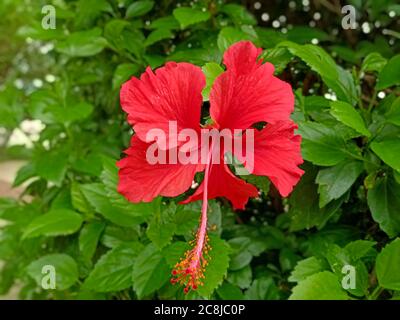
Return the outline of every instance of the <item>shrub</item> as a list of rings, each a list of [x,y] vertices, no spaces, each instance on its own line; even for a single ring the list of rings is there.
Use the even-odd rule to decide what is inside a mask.
[[[42,29],[44,1],[1,1],[2,20],[0,75],[2,82],[0,97],[0,122],[3,145],[0,152],[3,158],[27,160],[15,178],[14,186],[23,186],[24,192],[19,199],[0,198],[0,218],[5,221],[0,230],[0,258],[4,263],[0,275],[0,293],[6,293],[15,284],[21,284],[20,297],[24,299],[288,299],[370,299],[399,297],[400,234],[400,66],[398,22],[399,6],[394,2],[370,1],[357,8],[361,28],[342,31],[337,8],[318,7],[317,2],[305,7],[300,1],[261,3],[261,10],[256,10],[252,1],[248,8],[236,2],[206,0],[173,2],[169,1],[93,0],[55,1],[56,29]],[[210,86],[221,66],[221,57],[226,48],[239,40],[249,40],[263,49],[262,58],[275,66],[275,74],[293,86],[296,100],[293,120],[298,124],[302,142],[304,176],[289,198],[282,198],[266,178],[246,177],[262,191],[260,197],[249,201],[245,210],[234,211],[226,199],[211,200],[209,214],[210,260],[206,270],[204,285],[185,295],[181,287],[170,284],[171,270],[184,252],[197,227],[201,203],[178,204],[184,197],[156,199],[150,203],[132,204],[117,192],[118,177],[116,163],[129,143],[132,132],[119,105],[119,86],[132,76],[139,76],[148,65],[155,69],[168,61],[183,61],[202,66]],[[31,120],[40,120],[44,130],[30,136],[31,146],[11,145],[10,138]],[[54,266],[57,275],[55,289],[43,288],[43,266]]]

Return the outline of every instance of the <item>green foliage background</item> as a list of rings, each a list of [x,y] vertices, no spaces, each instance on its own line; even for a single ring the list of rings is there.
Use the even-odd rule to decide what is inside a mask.
[[[0,260],[4,262],[0,275],[0,294],[6,293],[14,284],[20,286],[20,299],[31,299],[398,299],[400,295],[400,217],[400,86],[399,23],[400,7],[395,0],[349,1],[357,9],[357,30],[342,30],[339,1],[259,1],[261,8],[253,1],[177,1],[89,0],[67,1],[2,0],[0,4],[0,122],[2,142],[0,156],[4,159],[25,159],[27,164],[18,172],[14,186],[24,185],[25,190],[19,199],[0,198]],[[266,179],[248,177],[263,190],[260,198],[251,200],[243,212],[233,212],[228,202],[222,198],[211,202],[209,230],[212,248],[204,286],[185,296],[180,288],[169,283],[171,269],[187,247],[199,220],[200,204],[178,205],[179,199],[157,199],[149,204],[131,204],[116,192],[117,174],[115,162],[127,146],[132,133],[119,106],[118,96],[120,85],[132,75],[138,76],[149,65],[154,69],[169,60],[190,62],[202,66],[210,85],[221,70],[221,55],[230,44],[245,38],[264,48],[263,58],[275,65],[277,76],[291,83],[295,91],[296,110],[292,117],[299,125],[306,174],[288,199],[282,199]],[[26,119],[39,120],[46,126],[30,147],[7,144],[11,134]],[[42,6],[53,3],[57,13],[56,30],[44,30],[41,26]],[[45,290],[41,287],[43,265],[54,265],[57,272],[56,290]],[[355,266],[357,287],[345,290],[342,284],[344,265]],[[272,20],[280,21],[279,29],[272,26]]]

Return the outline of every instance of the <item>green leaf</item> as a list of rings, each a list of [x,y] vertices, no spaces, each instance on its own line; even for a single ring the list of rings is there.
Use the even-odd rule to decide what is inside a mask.
[[[182,258],[187,250],[191,249],[190,248],[189,244],[186,242],[181,241],[177,241],[162,249],[162,253],[169,267],[172,268],[176,265],[176,263],[180,261],[180,258]]]
[[[150,221],[146,233],[149,239],[160,249],[164,247],[171,242],[171,241],[176,229],[176,226],[174,222],[174,218],[176,207],[171,205],[167,208],[163,207],[154,213],[153,217]]]
[[[240,288],[228,282],[224,282],[217,290],[217,293],[219,297],[224,300],[243,300],[244,296]]]
[[[325,41],[330,39],[330,36],[325,32],[320,29],[312,27],[304,26],[302,26],[298,25],[300,26],[295,26],[292,28],[288,30],[287,35],[288,40],[293,41],[300,44],[304,44],[309,43],[314,39],[316,39],[320,41]]]
[[[379,284],[381,287],[392,290],[400,290],[400,273],[398,272],[400,263],[400,238],[397,238],[386,246],[378,255],[376,261],[376,271]]]
[[[198,211],[191,210],[186,208],[186,206],[179,206],[174,218],[174,222],[176,230],[175,229],[175,234],[180,235],[189,235],[193,234],[193,232],[197,227],[199,223],[199,217],[201,213]]]
[[[128,8],[126,12],[126,18],[130,18],[137,17],[144,15],[150,11],[151,11],[154,5],[154,1],[135,1],[135,2],[131,4]]]
[[[200,286],[197,291],[201,296],[205,297],[209,297],[212,293],[222,282],[228,270],[230,249],[225,241],[215,236],[210,235],[209,244],[210,247],[208,263],[204,274],[205,278],[204,285]]]
[[[287,64],[291,61],[292,57],[291,53],[285,48],[277,47],[270,49],[266,50],[262,53],[261,57],[264,61],[269,62],[273,64],[275,68],[275,74],[279,74],[280,73],[286,68]]]
[[[251,242],[251,239],[247,237],[239,237],[228,240],[228,242],[230,247],[232,248],[232,251],[230,259],[229,270],[237,270],[241,269],[250,264],[253,257],[253,254],[249,250],[249,246]]]
[[[23,235],[23,238],[31,238],[43,235],[46,236],[53,236],[68,235],[73,233],[77,231],[80,227],[83,221],[81,215],[71,210],[65,209],[55,209],[34,219],[27,227]]]
[[[266,195],[267,195],[270,189],[270,182],[269,178],[264,176],[250,175],[245,175],[241,177],[248,182],[254,185],[261,191]]]
[[[86,29],[92,25],[95,21],[101,14],[103,12],[107,12],[112,13],[113,11],[111,6],[107,0],[80,0],[76,3],[77,7],[76,12],[77,14],[74,21],[77,26],[79,26],[79,29]],[[75,15],[73,14],[72,18]]]
[[[38,90],[31,94],[30,100],[29,110],[33,118],[39,119],[46,123],[61,123],[67,125],[73,122],[84,120],[92,114],[93,110],[93,105],[83,101],[78,101],[70,97],[65,98],[61,98],[54,92],[47,90]]]
[[[87,260],[91,260],[96,250],[99,239],[105,227],[105,223],[95,221],[85,225],[82,229],[79,236],[79,249],[82,256]]]
[[[84,196],[81,190],[81,186],[80,184],[76,182],[72,182],[71,185],[71,191],[70,189],[71,199],[72,205],[74,209],[80,212],[85,213],[91,212],[92,210],[90,205]]]
[[[341,287],[338,279],[336,275],[331,272],[327,271],[323,271],[307,277],[305,280],[299,282],[296,287],[293,288],[291,296],[290,295],[289,300],[346,300],[349,298],[345,292]]]
[[[58,193],[51,203],[50,210],[57,209],[67,209],[74,210],[73,206],[72,205],[70,192],[68,188],[62,188]]]
[[[181,28],[184,29],[190,25],[196,24],[202,22],[209,20],[211,16],[209,12],[207,11],[203,11],[187,7],[181,7],[183,8],[178,8],[174,9],[173,14],[175,18],[180,24]]]
[[[10,261],[6,263],[2,263],[2,267],[0,271],[0,280],[1,278],[0,287],[0,294],[2,295],[3,299],[7,298],[7,294],[13,286],[14,284],[15,279],[18,275],[18,262],[14,260],[15,261]]]
[[[299,261],[292,272],[289,278],[288,277],[288,281],[293,282],[299,282],[304,280],[308,277],[312,275],[320,272],[325,270],[327,268],[326,267],[323,262],[319,259],[315,257],[309,257],[309,258]]]
[[[400,138],[396,139],[389,139],[378,142],[375,141],[371,143],[371,148],[374,152],[376,154],[388,165],[394,169],[400,172],[400,156],[399,158],[400,150]]]
[[[18,238],[23,230],[19,228],[25,228],[37,217],[41,215],[39,208],[38,203],[26,204],[23,205],[16,202],[14,202],[14,206],[9,198],[5,198],[0,199],[4,201],[0,201],[0,216],[2,220],[10,221],[15,227],[9,226],[9,227],[2,225],[5,231],[9,230],[10,231],[17,232]],[[14,240],[16,245],[20,240]],[[2,236],[3,230],[0,234],[0,240]],[[7,232],[4,233],[6,236]],[[0,249],[1,251],[1,244]],[[26,242],[29,243],[29,241]]]
[[[299,45],[288,41],[280,44],[280,45],[288,48],[292,54],[297,56],[305,62],[316,72],[320,75],[322,79],[336,94],[339,100],[345,101],[353,105],[357,102],[358,94],[355,84],[350,72],[337,65],[333,59],[325,50],[318,46],[309,44],[303,45]]]
[[[354,268],[355,282],[355,287],[346,289],[347,291],[356,296],[361,297],[365,296],[367,293],[369,276],[368,271],[364,263],[358,259],[353,259],[347,250],[342,248],[335,244],[331,243],[326,247],[324,254],[330,264],[331,268],[342,281],[345,280],[344,277],[349,274],[349,270],[343,269],[346,266],[350,266]]]
[[[84,290],[91,290],[97,292],[106,292],[119,291],[128,288],[132,285],[132,273],[133,267],[138,258],[139,253],[143,250],[143,245],[137,242],[132,242],[119,245],[108,252],[101,257],[96,264],[93,270],[86,279],[83,285]]]
[[[360,58],[356,51],[355,51],[347,46],[339,45],[334,45],[330,47],[330,48],[333,55],[337,55],[337,57],[353,64],[358,64]],[[294,41],[296,40],[291,40]]]
[[[372,52],[366,56],[363,62],[361,69],[362,71],[367,72],[375,71],[380,72],[387,62],[387,59],[383,58],[380,53],[374,52]]]
[[[150,22],[152,23],[147,27],[150,29],[164,29],[170,30],[179,29],[180,27],[179,23],[178,22],[175,18],[174,16],[170,15],[168,16],[161,17]]]
[[[47,124],[55,123],[56,121],[53,114],[52,115],[51,109],[59,107],[62,103],[60,99],[56,93],[52,91],[43,89],[44,90],[38,90],[33,92],[29,97],[29,102],[28,109],[29,113],[34,119],[38,119]]]
[[[150,33],[146,39],[145,43],[145,46],[150,46],[162,40],[168,39],[172,39],[174,36],[174,34],[168,29],[156,29]]]
[[[251,300],[276,300],[280,299],[279,290],[272,279],[273,278],[261,278],[259,279],[254,280],[252,284],[245,294],[246,299]]]
[[[57,186],[61,186],[67,169],[68,156],[65,151],[61,150],[53,150],[46,153],[45,157],[40,154],[35,155],[34,160],[34,165],[36,169],[37,174],[41,177],[53,183]]]
[[[4,88],[0,88],[0,125],[8,129],[13,129],[17,127],[23,119],[24,115],[24,109],[21,105],[20,98],[17,89],[9,85]]]
[[[246,250],[239,252],[231,256],[229,268],[231,270],[237,270],[241,269],[250,264],[251,260],[252,260],[253,256],[250,251]]]
[[[152,69],[155,69],[161,66],[165,63],[166,59],[166,57],[156,54],[145,54],[144,57],[145,60]]]
[[[208,205],[209,205],[208,210],[208,217],[209,233],[211,234],[220,236],[222,232],[222,214],[221,205],[215,200],[209,200]],[[201,217],[200,216],[201,211],[200,206],[198,207],[200,208],[194,211],[196,211],[198,215],[198,219]],[[200,205],[198,201],[197,205]],[[199,225],[199,219],[198,222]]]
[[[95,55],[99,53],[104,49],[107,44],[107,40],[100,36],[102,32],[100,28],[95,28],[90,30],[77,32],[70,34],[65,41],[59,42],[57,46],[56,45],[56,50],[71,57],[86,57]]]
[[[86,155],[82,157],[76,158],[72,161],[71,165],[73,169],[81,173],[87,174],[94,177],[98,177],[100,175],[102,168],[102,164],[100,156],[101,155],[96,153],[92,153]]]
[[[108,248],[114,248],[124,243],[130,242],[134,242],[139,240],[139,236],[140,228],[139,226],[131,227],[122,227],[111,224],[106,226],[106,227],[100,240],[102,244]]]
[[[251,37],[240,29],[231,27],[226,27],[222,28],[218,35],[217,44],[220,51],[220,52],[224,52],[232,45],[237,42],[244,40],[251,40]]]
[[[154,244],[149,244],[138,256],[134,265],[132,277],[133,279],[133,288],[140,299],[151,294],[156,290],[162,287],[170,278],[170,270],[166,262],[161,253]]]
[[[119,64],[115,71],[114,74],[112,82],[112,86],[114,90],[120,89],[121,85],[131,77],[136,74],[139,70],[139,66],[135,64],[128,63]]]
[[[56,290],[66,290],[77,282],[78,278],[78,267],[74,259],[68,255],[64,254],[51,254],[42,257],[30,263],[27,268],[27,272],[36,282],[38,286],[42,287],[42,281],[46,282],[44,278],[49,276],[49,271],[43,267],[48,266],[54,267],[55,274]]]
[[[319,186],[318,188],[318,192],[320,195],[319,207],[323,207],[331,201],[340,198],[348,190],[349,190],[363,170],[364,168],[363,163],[359,161],[344,161],[332,167],[326,169],[320,170],[316,178],[316,182]]]
[[[62,106],[49,106],[48,109],[53,115],[55,120],[60,123],[69,124],[78,121],[83,120],[89,117],[93,111],[94,107],[90,104],[85,102],[73,102],[64,107]]]
[[[394,85],[399,85],[400,83],[400,55],[394,55],[383,68],[378,77],[376,90],[381,90]]]
[[[16,187],[20,185],[30,178],[35,176],[37,173],[36,174],[36,169],[33,163],[28,163],[19,169],[13,183],[13,187]]]
[[[334,166],[348,157],[345,151],[345,142],[338,132],[331,128],[319,123],[313,122],[303,122],[299,124],[299,132],[302,136],[302,152],[304,159],[309,161],[317,165],[326,166]]]
[[[400,97],[396,98],[398,99],[395,99],[387,113],[385,115],[387,122],[400,126]]]
[[[332,269],[336,274],[340,274],[341,272],[342,267],[347,264],[351,264],[353,261],[347,251],[336,244],[331,242],[332,243],[326,243],[325,250],[323,253],[323,255],[328,261]]]
[[[239,270],[235,271],[230,271],[228,274],[227,281],[238,286],[242,289],[246,289],[249,288],[252,282],[252,269],[250,265],[247,265],[247,266]]]
[[[358,132],[370,138],[371,134],[366,127],[364,121],[361,116],[356,110],[353,106],[345,102],[339,101],[334,101],[330,103],[331,108],[330,113],[339,121],[352,128]]]
[[[124,20],[120,19],[113,19],[108,22],[107,23],[104,28],[104,36],[112,47],[117,50],[121,50],[126,49],[126,48],[124,44],[124,40],[123,33],[130,25],[129,21]]]
[[[216,60],[220,59],[220,54],[218,50],[214,47],[210,47],[206,48],[201,48],[181,49],[176,51],[167,57],[167,61],[183,62],[187,62],[192,63],[198,65],[203,65],[208,62],[212,62]]]
[[[29,37],[33,39],[41,40],[46,41],[52,41],[62,39],[66,36],[61,28],[51,29],[45,29],[43,28],[40,20],[34,20],[32,23],[23,25],[18,29],[16,34],[20,37],[25,39]]]
[[[355,266],[356,280],[356,286],[353,290],[352,288],[347,289],[347,291],[356,296],[361,297],[368,295],[368,290],[370,278],[368,269],[366,265],[363,261],[360,260],[353,263],[354,268]],[[343,274],[343,272],[341,276],[345,275]]]
[[[14,199],[10,198],[0,197],[0,218],[3,214],[5,211],[16,208],[19,206],[17,201]]]
[[[126,210],[121,209],[113,205],[110,200],[106,192],[104,185],[98,183],[89,184],[81,185],[81,189],[85,197],[88,201],[95,209],[98,213],[102,214],[105,218],[118,225],[123,226],[133,226],[138,224],[142,222],[142,218],[138,217],[134,214]]]
[[[134,55],[137,59],[141,60],[143,57],[145,49],[144,43],[145,41],[145,37],[140,29],[136,29],[129,27],[122,30],[122,31],[116,40],[116,44],[119,51],[123,51],[125,50]]]
[[[280,269],[284,272],[293,270],[297,262],[300,258],[292,249],[283,247],[280,251],[279,254],[279,261]]]
[[[262,47],[268,50],[272,49],[280,43],[286,40],[287,40],[287,36],[281,32],[273,29],[269,28],[256,27],[256,31],[260,41]]]
[[[400,233],[400,217],[399,213],[400,203],[400,185],[391,177],[386,176],[378,178],[374,187],[368,191],[367,198],[369,207],[371,211],[373,219],[379,224],[381,229],[391,237],[395,236]]]
[[[374,241],[361,240],[357,240],[351,242],[346,245],[344,249],[346,250],[352,260],[357,260],[362,258],[367,255],[376,244],[376,242]]]
[[[257,20],[256,19],[245,7],[237,4],[226,4],[221,7],[220,12],[222,12],[226,14],[237,24],[253,25],[257,24]]]
[[[208,102],[209,98],[209,94],[212,86],[216,78],[224,71],[222,67],[219,64],[211,62],[206,64],[202,67],[202,68],[204,75],[205,73],[206,79],[206,86],[203,90],[202,95],[203,93],[203,100]]]
[[[308,166],[304,168],[306,172],[293,192],[290,198],[291,207],[289,212],[291,220],[290,229],[291,231],[295,231],[305,229],[309,229],[315,226],[320,229],[321,229],[339,208],[343,200],[342,199],[334,200],[323,208],[319,208],[317,186],[314,182],[315,181],[316,171],[313,167]]]

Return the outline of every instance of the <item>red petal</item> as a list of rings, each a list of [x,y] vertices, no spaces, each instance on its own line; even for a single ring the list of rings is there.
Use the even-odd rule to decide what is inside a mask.
[[[262,52],[262,48],[256,48],[252,42],[248,41],[241,41],[229,47],[224,54],[223,61],[228,70],[233,72],[237,74],[245,74],[253,72],[257,68],[261,65],[261,61],[257,61],[257,59]]]
[[[128,155],[117,163],[119,169],[119,175],[118,192],[124,195],[129,201],[136,202],[144,201],[148,202],[160,195],[170,197],[178,196],[188,190],[192,183],[195,174],[198,170],[199,166],[190,164],[184,165],[178,164],[151,164],[147,161],[146,156],[147,148],[151,145],[142,141],[135,135],[131,141],[131,146],[124,152]],[[158,151],[165,154],[169,151],[163,151]]]
[[[294,131],[298,126],[291,121],[280,121],[274,124],[268,124],[265,128],[260,131],[255,130],[254,139],[254,167],[253,174],[258,175],[268,176],[279,191],[281,195],[285,197],[289,195],[293,188],[298,183],[304,171],[297,167],[303,162],[300,149],[301,139],[301,135],[294,135]],[[243,160],[243,162],[250,172],[249,164],[244,159],[240,159],[240,155],[236,155],[239,160]]]
[[[220,75],[216,80],[211,90],[210,97],[211,108],[210,111],[212,119],[216,122],[219,128],[241,129],[245,129],[258,122],[274,122],[280,120],[287,120],[294,109],[294,97],[291,86],[287,83],[273,76],[274,68],[272,64],[268,63],[261,64],[257,58],[261,51],[254,46],[251,42],[244,41],[231,46],[224,55],[224,62],[227,67],[227,71]]]
[[[208,199],[212,199],[218,197],[226,197],[232,204],[235,209],[244,209],[245,205],[250,197],[258,197],[258,191],[256,187],[234,176],[226,165],[222,163],[219,164],[213,164],[210,169],[210,174],[208,184]],[[198,188],[195,193],[181,203],[187,203],[203,199],[204,181]]]
[[[155,73],[149,68],[141,75],[140,80],[134,77],[122,85],[120,93],[120,99],[123,110],[128,113],[128,122],[134,126],[135,132],[142,141],[146,141],[146,135],[149,130],[157,128],[163,130],[168,140],[169,126],[169,121],[177,121],[177,132],[185,128],[190,128],[198,131],[199,127],[202,99],[202,90],[205,86],[205,76],[200,68],[188,63],[181,63],[169,62],[164,67],[157,69]],[[176,135],[172,134],[170,139],[175,139]],[[171,143],[168,147],[175,147]]]

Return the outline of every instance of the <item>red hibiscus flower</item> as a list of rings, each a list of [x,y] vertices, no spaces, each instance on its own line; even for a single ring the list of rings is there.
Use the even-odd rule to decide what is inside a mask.
[[[133,126],[135,133],[131,141],[131,146],[125,152],[127,156],[118,162],[119,169],[119,180],[118,191],[132,202],[150,201],[157,196],[175,197],[187,191],[190,187],[197,172],[204,171],[204,180],[193,194],[184,203],[203,199],[201,222],[196,237],[196,244],[176,266],[173,272],[173,283],[178,282],[186,285],[185,292],[201,285],[205,266],[204,252],[207,248],[207,203],[209,198],[224,197],[230,201],[235,209],[243,209],[249,198],[258,196],[258,191],[256,187],[235,176],[224,161],[214,163],[211,150],[206,163],[196,163],[182,164],[178,163],[152,164],[147,161],[146,152],[154,141],[149,141],[148,132],[155,128],[165,131],[165,138],[155,141],[160,147],[158,152],[168,156],[172,150],[180,154],[182,144],[177,137],[182,129],[191,129],[200,135],[201,125],[202,90],[205,86],[205,77],[201,69],[191,64],[170,62],[153,73],[149,67],[139,79],[133,77],[122,86],[120,97],[122,108],[128,115],[128,122]],[[254,130],[253,174],[267,176],[283,196],[287,196],[299,180],[303,172],[298,166],[302,161],[300,150],[301,137],[293,134],[296,126],[289,118],[294,108],[294,98],[291,86],[273,75],[274,67],[269,63],[263,63],[258,58],[262,50],[255,47],[251,42],[244,41],[234,44],[225,52],[223,61],[227,69],[215,80],[210,93],[210,115],[212,122],[207,127],[219,130],[228,129],[246,130],[260,123],[266,123],[261,130]],[[247,169],[246,159],[233,150],[234,154]],[[168,126],[171,121],[176,121],[177,131],[172,133]],[[232,152],[221,146],[219,156],[223,159],[226,152]],[[236,139],[246,139],[244,134]]]

